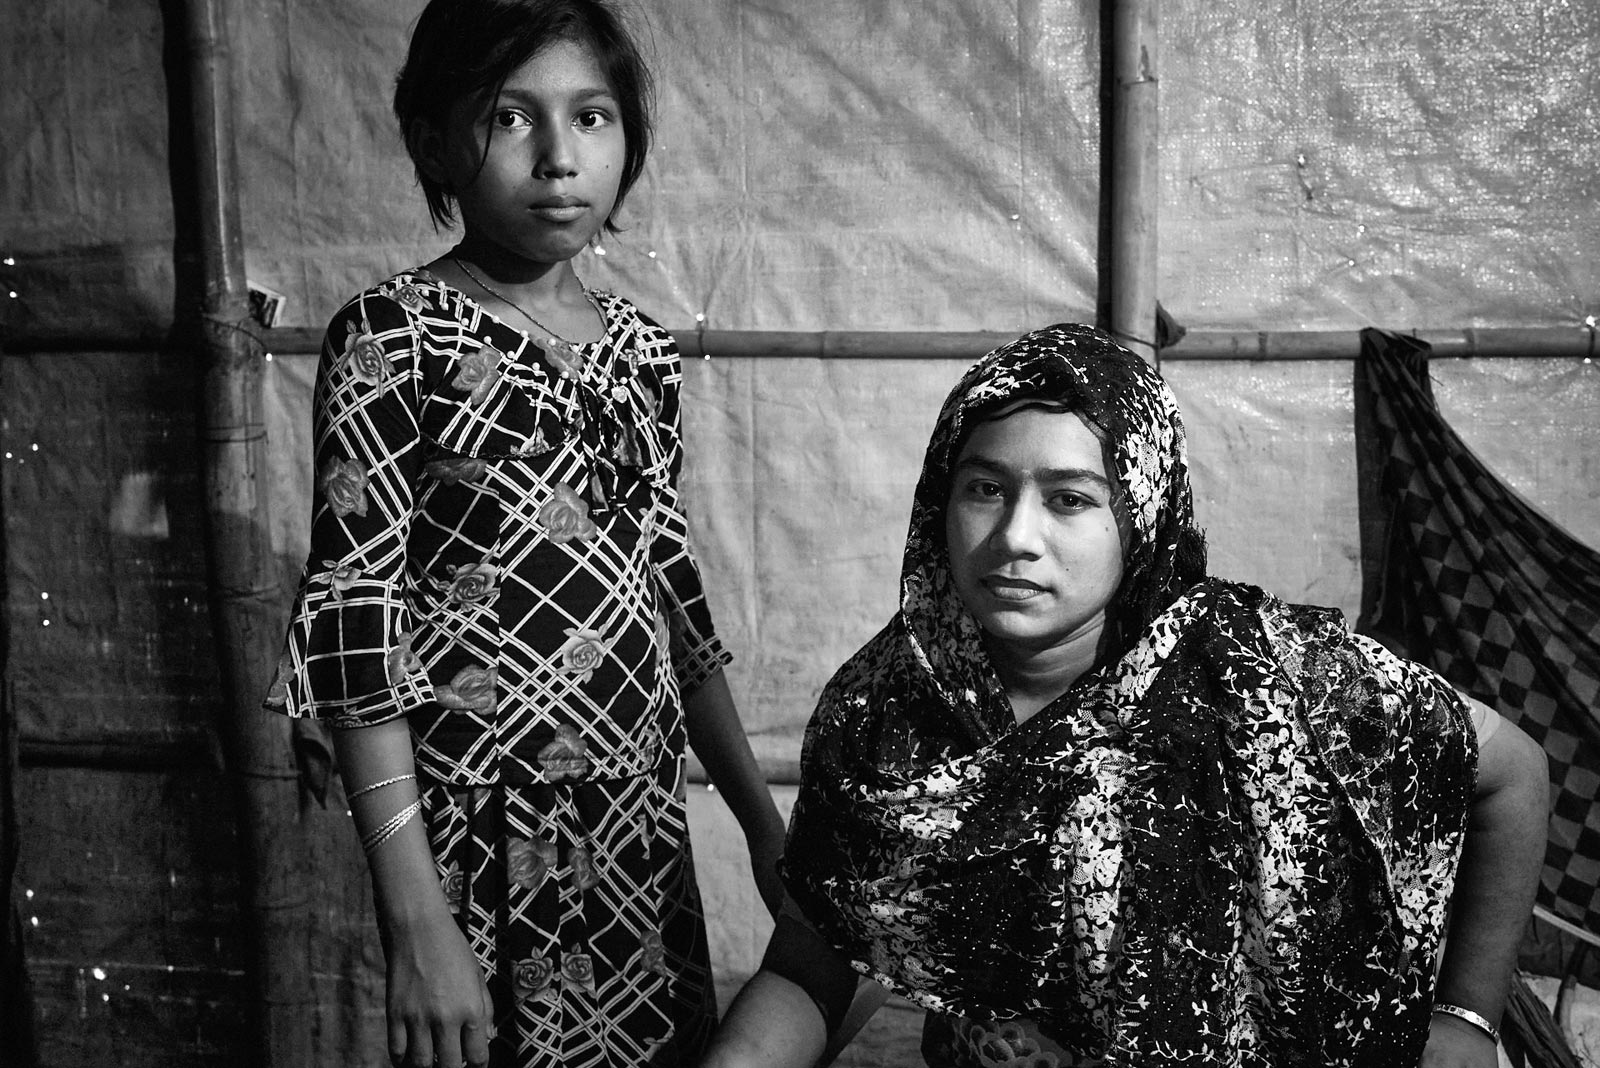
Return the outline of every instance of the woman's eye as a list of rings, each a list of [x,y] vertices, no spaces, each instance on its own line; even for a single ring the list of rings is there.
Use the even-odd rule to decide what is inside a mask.
[[[1058,510],[1074,512],[1083,510],[1094,506],[1095,502],[1081,494],[1076,492],[1061,492],[1056,494],[1051,498],[1054,505]]]
[[[968,496],[976,498],[996,498],[1002,496],[1002,489],[996,482],[985,480],[975,480],[967,484],[966,492]]]
[[[519,111],[512,109],[498,109],[492,117],[493,124],[499,129],[511,129],[523,127],[529,124],[527,117]]]

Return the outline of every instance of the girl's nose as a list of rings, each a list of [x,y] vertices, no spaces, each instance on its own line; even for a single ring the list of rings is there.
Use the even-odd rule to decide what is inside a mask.
[[[573,134],[569,129],[558,127],[549,132],[542,140],[541,151],[535,165],[535,176],[546,179],[556,179],[571,176],[576,172],[576,157]]]
[[[1020,495],[1009,503],[999,518],[990,536],[990,543],[994,550],[1008,557],[1035,557],[1042,554],[1042,502],[1032,500],[1026,495]]]

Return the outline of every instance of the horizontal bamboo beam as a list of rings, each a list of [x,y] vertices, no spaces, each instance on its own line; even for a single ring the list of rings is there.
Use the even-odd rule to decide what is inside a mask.
[[[64,768],[124,772],[179,772],[205,768],[214,772],[218,769],[211,755],[212,744],[208,735],[197,732],[189,736],[120,734],[77,738],[46,738],[22,733],[18,740],[18,758],[20,766],[28,768]]]
[[[686,327],[672,331],[684,358],[935,359],[974,360],[1017,335],[1007,332],[785,331],[703,330]],[[1359,331],[1194,331],[1160,352],[1162,361],[1241,360],[1265,361],[1354,360],[1360,351]],[[1476,328],[1403,331],[1432,345],[1434,357],[1555,358],[1591,358],[1598,354],[1594,330],[1581,324],[1560,327]],[[9,354],[159,351],[171,345],[167,335],[132,332],[124,334],[18,334],[0,337],[0,347]],[[263,351],[279,354],[313,354],[320,350],[323,332],[308,327],[257,330]]]

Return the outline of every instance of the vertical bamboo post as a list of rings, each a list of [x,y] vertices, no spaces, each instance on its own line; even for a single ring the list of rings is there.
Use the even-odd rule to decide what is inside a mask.
[[[255,1037],[249,1044],[252,1061],[268,1068],[303,1068],[313,1063],[309,918],[305,854],[298,831],[299,795],[287,721],[262,711],[259,705],[269,683],[282,626],[273,605],[277,584],[262,490],[265,461],[261,352],[248,331],[248,303],[241,234],[231,68],[221,0],[186,0],[203,293],[199,319],[200,344],[204,352],[202,438],[212,609],[225,695],[220,725],[234,787],[241,856],[240,874]]]
[[[1157,53],[1158,0],[1105,0],[1110,9],[1107,20],[1110,41],[1104,51],[1111,65],[1108,136],[1102,139],[1109,152],[1109,188],[1101,195],[1109,199],[1108,328],[1125,345],[1152,363],[1159,362],[1155,338],[1156,321],[1159,190],[1158,186],[1159,132]]]

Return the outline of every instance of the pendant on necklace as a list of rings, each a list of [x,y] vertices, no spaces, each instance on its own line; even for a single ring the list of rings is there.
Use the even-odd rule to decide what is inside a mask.
[[[626,401],[628,394],[628,390],[625,384],[618,383],[613,386],[610,392],[611,397],[614,402],[620,404]]]

